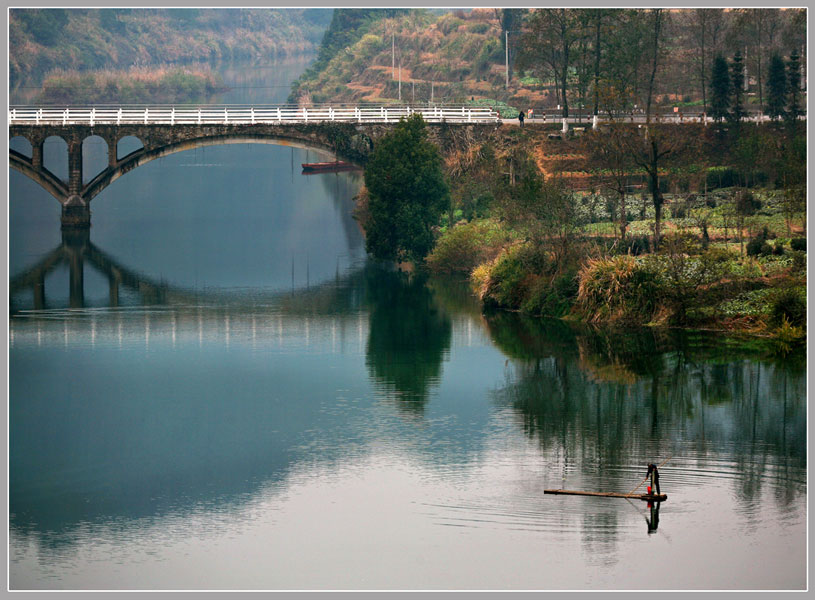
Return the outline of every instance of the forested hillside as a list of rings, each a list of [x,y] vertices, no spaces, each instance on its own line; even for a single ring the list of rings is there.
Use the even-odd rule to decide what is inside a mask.
[[[397,101],[401,94],[402,101],[508,102],[521,107],[583,109],[591,112],[633,108],[689,106],[710,110],[713,63],[720,58],[730,65],[739,53],[744,77],[744,100],[746,110],[768,104],[770,69],[774,55],[785,61],[795,54],[802,57],[799,66],[805,84],[806,11],[802,9],[684,9],[680,10],[564,9],[479,9],[440,14],[418,9],[399,16],[369,9],[364,20],[343,19],[344,9],[336,10],[332,25],[345,25],[321,51],[321,60],[293,85],[292,101]],[[507,54],[510,74],[507,85]]]
[[[108,68],[122,69],[137,66],[240,57],[275,57],[315,51],[331,18],[331,9],[17,9],[9,10],[9,66],[11,87],[18,85],[21,80],[39,80],[49,71],[56,68],[82,70]]]

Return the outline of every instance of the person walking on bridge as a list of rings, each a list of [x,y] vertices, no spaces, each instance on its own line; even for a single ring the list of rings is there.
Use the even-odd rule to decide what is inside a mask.
[[[524,122],[525,114],[524,110],[521,110],[519,113],[518,117],[521,129],[522,128],[524,127]]]

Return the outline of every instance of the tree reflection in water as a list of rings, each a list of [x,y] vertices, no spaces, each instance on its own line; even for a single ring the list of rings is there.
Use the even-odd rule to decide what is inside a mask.
[[[366,350],[366,365],[370,374],[388,396],[397,399],[400,407],[410,412],[421,414],[428,400],[431,387],[438,385],[441,379],[442,363],[449,351],[452,334],[452,325],[449,317],[438,305],[422,277],[394,271],[368,270],[365,289],[366,300],[370,313],[370,330]]]
[[[631,473],[619,473],[620,468],[665,458],[676,453],[693,458],[698,469],[711,468],[724,457],[735,473],[737,497],[744,503],[756,502],[764,486],[772,485],[777,502],[783,507],[805,495],[806,439],[806,376],[801,357],[774,358],[756,345],[740,345],[717,337],[690,332],[653,330],[610,332],[506,314],[494,314],[486,319],[493,340],[511,359],[504,386],[493,393],[497,403],[513,407],[527,435],[538,440],[544,454],[563,456],[564,467],[594,474],[607,489],[624,489]]]

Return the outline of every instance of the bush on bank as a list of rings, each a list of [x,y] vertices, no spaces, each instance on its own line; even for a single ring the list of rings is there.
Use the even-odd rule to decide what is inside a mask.
[[[561,317],[569,313],[577,295],[577,270],[573,267],[559,264],[552,252],[541,246],[529,242],[512,244],[491,261],[481,264],[473,270],[470,279],[473,289],[485,307],[519,310],[525,313],[537,316],[550,316]]]
[[[492,260],[511,239],[511,234],[494,221],[490,220],[480,220],[467,223],[460,223],[449,229],[439,237],[433,250],[427,258],[427,265],[434,273],[469,275],[477,265]]]
[[[785,256],[762,256],[760,260],[718,247],[702,249],[701,244],[687,236],[668,236],[659,253],[639,256],[606,254],[557,266],[551,253],[531,243],[516,243],[504,249],[494,258],[474,267],[470,277],[471,286],[485,307],[513,310],[536,316],[568,317],[596,324],[625,325],[665,325],[735,327],[781,335],[782,329],[790,336],[796,333],[790,327],[804,329],[806,321],[806,287],[803,267]]]
[[[635,323],[646,323],[651,321],[659,305],[657,300],[662,294],[662,281],[657,271],[638,258],[628,255],[588,259],[578,274],[578,312],[590,322]]]

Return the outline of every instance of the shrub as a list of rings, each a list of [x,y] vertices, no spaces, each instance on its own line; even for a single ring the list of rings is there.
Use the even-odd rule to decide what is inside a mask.
[[[797,327],[806,324],[806,303],[800,292],[793,288],[787,288],[777,293],[771,302],[770,323],[775,326],[780,326],[786,321],[791,325]]]
[[[728,272],[728,262],[732,259],[732,255],[726,251],[715,249],[701,251],[701,247],[695,236],[673,233],[666,236],[659,255],[651,255],[643,259],[652,271],[659,273],[663,294],[666,304],[671,310],[671,317],[673,321],[684,322],[691,316],[699,316],[709,304],[712,286]]]
[[[438,28],[440,32],[444,35],[449,35],[453,31],[463,24],[463,21],[451,15],[445,15],[438,23]]]
[[[737,172],[732,167],[712,167],[707,170],[706,176],[708,189],[731,187],[737,184],[738,178]]]
[[[543,296],[549,294],[546,290],[555,275],[556,264],[548,252],[541,247],[533,244],[514,245],[503,252],[491,262],[483,264],[473,270],[470,280],[475,291],[485,306],[524,310],[540,314],[540,307],[559,302],[558,297],[544,303]],[[566,281],[560,282],[556,279],[558,287],[554,292],[558,295],[568,296],[568,286]],[[538,300],[530,300],[531,295],[536,295]]]
[[[376,55],[382,49],[383,40],[381,36],[368,33],[361,38],[353,48],[356,58],[366,60]]]
[[[479,264],[490,260],[496,256],[502,246],[509,241],[509,234],[503,230],[495,223],[488,221],[477,221],[465,224],[459,224],[451,228],[439,238],[435,247],[427,259],[427,265],[433,271],[439,273],[470,273]]]
[[[488,262],[479,265],[472,270],[470,277],[470,284],[473,291],[482,302],[487,297],[489,285],[492,262]]]
[[[736,296],[723,301],[718,306],[719,312],[725,317],[735,318],[754,317],[759,317],[769,313],[769,297],[773,291],[769,288],[761,288],[744,292]]]
[[[761,232],[749,241],[746,247],[746,252],[748,256],[768,255],[772,253],[772,248],[766,241],[769,236],[768,228],[765,226]]]
[[[776,331],[772,339],[775,352],[781,356],[785,356],[797,348],[803,346],[806,338],[806,334],[803,327],[793,326],[788,320],[784,319]]]
[[[589,320],[594,322],[606,320],[613,321],[649,322],[657,309],[657,300],[661,295],[660,277],[632,256],[623,255],[609,258],[589,259],[578,274],[578,290],[577,301]]]
[[[527,271],[519,259],[517,249],[512,249],[499,257],[495,262],[490,272],[490,279],[486,297],[481,299],[496,306],[508,308],[515,308],[520,306],[527,295],[530,283]]]
[[[639,235],[641,236],[636,236],[631,239],[629,247],[630,253],[635,256],[636,256],[650,252],[650,238],[646,235]]]
[[[757,211],[761,209],[762,205],[761,201],[753,194],[746,190],[742,190],[736,194],[735,200],[737,213],[744,216],[749,216],[754,215]]]
[[[790,242],[790,246],[792,250],[801,251],[806,252],[806,238],[793,238]]]
[[[573,269],[560,275],[550,282],[548,277],[537,277],[530,286],[528,296],[521,307],[523,311],[538,316],[560,317],[567,314],[571,309],[577,296],[578,290],[577,272]]]
[[[806,271],[806,253],[802,251],[792,250],[789,254],[792,258],[793,269],[796,271]]]
[[[763,245],[764,241],[756,238],[750,240],[746,246],[746,252],[748,256],[757,256],[760,254],[762,245]]]

